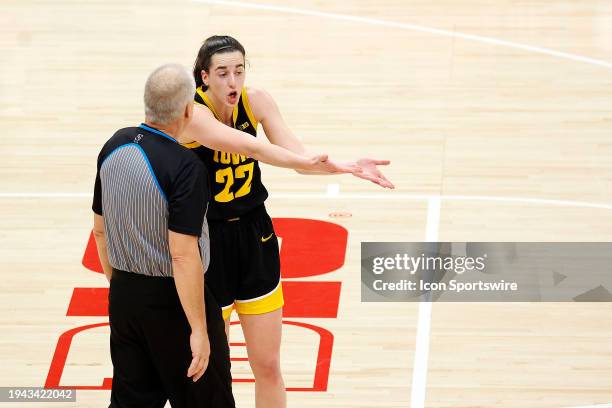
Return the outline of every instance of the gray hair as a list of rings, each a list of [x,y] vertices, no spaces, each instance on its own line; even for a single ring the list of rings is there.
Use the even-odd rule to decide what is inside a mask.
[[[182,115],[187,105],[192,102],[195,92],[195,82],[193,77],[189,71],[184,67],[178,64],[165,64],[154,70],[149,76],[145,84],[144,99],[146,120],[155,123],[165,125],[172,123]]]

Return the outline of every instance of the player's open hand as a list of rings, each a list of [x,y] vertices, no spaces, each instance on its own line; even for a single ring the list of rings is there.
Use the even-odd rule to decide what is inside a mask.
[[[360,173],[362,170],[358,164],[354,163],[338,162],[330,160],[326,154],[322,154],[311,157],[312,170],[323,173],[330,174],[352,173],[353,174]]]
[[[192,332],[190,339],[190,345],[192,353],[192,361],[187,372],[187,376],[192,378],[193,382],[198,381],[203,375],[207,368],[210,355],[210,345],[207,332],[206,330],[197,330]]]
[[[380,160],[365,158],[361,158],[356,163],[359,167],[361,171],[357,172],[353,172],[353,175],[360,178],[368,180],[384,188],[394,189],[395,187],[382,173],[377,166],[387,165],[391,164],[389,160]]]

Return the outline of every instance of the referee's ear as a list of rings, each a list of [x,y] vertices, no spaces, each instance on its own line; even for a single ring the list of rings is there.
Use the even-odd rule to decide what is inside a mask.
[[[191,102],[187,104],[184,111],[184,117],[185,127],[187,126],[193,117],[193,105],[195,105]]]

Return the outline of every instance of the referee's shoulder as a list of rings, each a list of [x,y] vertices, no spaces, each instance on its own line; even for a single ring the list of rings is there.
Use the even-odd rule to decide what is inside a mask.
[[[133,142],[135,137],[137,136],[137,132],[138,128],[134,127],[126,127],[118,130],[105,142],[100,151],[99,155],[99,159],[103,159],[114,150],[123,145]]]
[[[108,142],[110,142],[118,138],[130,136],[135,135],[138,131],[139,128],[135,127],[131,126],[133,127],[127,127],[121,128],[114,132],[114,134],[109,138]]]
[[[118,130],[108,139],[104,146],[119,145],[127,143],[133,142],[135,137],[137,136],[138,131],[138,127],[126,127]]]

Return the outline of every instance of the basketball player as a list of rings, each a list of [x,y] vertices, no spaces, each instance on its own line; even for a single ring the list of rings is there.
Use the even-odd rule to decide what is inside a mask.
[[[207,39],[200,49],[194,67],[196,87],[194,119],[183,135],[181,142],[196,153],[206,165],[211,179],[211,201],[207,216],[209,224],[211,244],[211,261],[207,274],[207,281],[218,303],[222,306],[227,332],[232,308],[238,313],[246,341],[249,361],[255,377],[255,398],[257,408],[286,407],[286,394],[280,368],[280,352],[283,298],[280,277],[279,247],[270,218],[264,206],[268,193],[262,182],[258,159],[280,166],[293,168],[301,174],[322,174],[348,172],[387,188],[394,187],[375,166],[390,164],[383,160],[362,159],[354,163],[335,163],[323,158],[308,158],[304,146],[285,124],[274,100],[265,90],[244,86],[245,74],[245,50],[237,40],[228,36],[214,36]],[[251,150],[240,145],[256,144],[258,123],[261,123],[270,143],[263,144],[271,151]],[[242,134],[241,139],[227,130]]]

